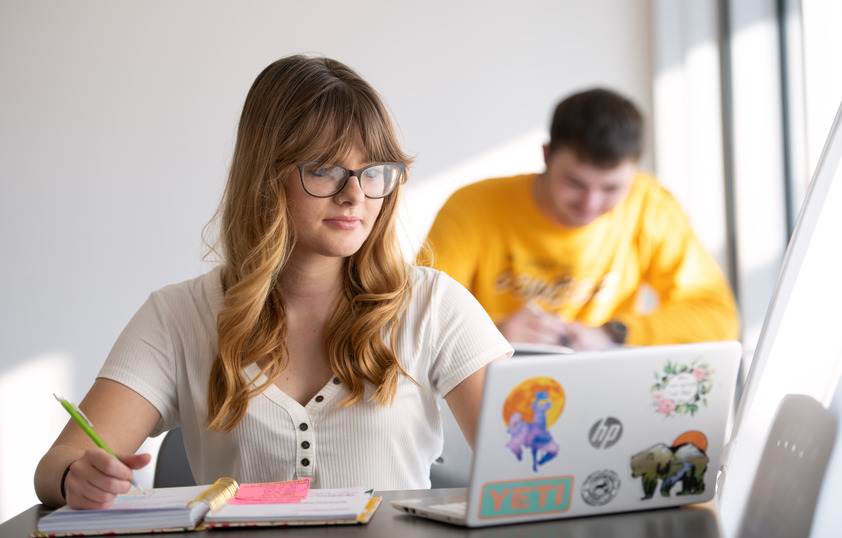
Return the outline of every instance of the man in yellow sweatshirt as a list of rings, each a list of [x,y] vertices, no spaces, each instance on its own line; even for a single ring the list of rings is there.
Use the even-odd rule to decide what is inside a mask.
[[[549,144],[544,146],[545,172],[485,180],[455,191],[437,215],[418,261],[444,271],[471,291],[511,342],[566,344],[575,349],[604,349],[617,343],[647,345],[738,339],[739,323],[734,297],[719,266],[698,240],[678,203],[654,178],[637,170],[643,146],[643,117],[633,103],[612,91],[597,88],[570,96],[558,105],[551,124]],[[656,295],[656,304],[647,311],[640,308],[639,290],[646,283]]]

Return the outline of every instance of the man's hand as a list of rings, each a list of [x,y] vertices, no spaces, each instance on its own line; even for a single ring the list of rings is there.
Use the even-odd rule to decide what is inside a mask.
[[[606,329],[602,327],[594,327],[575,322],[566,323],[563,335],[570,347],[577,351],[595,351],[604,350],[617,346]]]
[[[557,345],[562,345],[562,338],[567,330],[564,322],[554,315],[530,308],[525,307],[518,310],[508,317],[497,323],[497,327],[509,342],[518,343],[533,343]]]

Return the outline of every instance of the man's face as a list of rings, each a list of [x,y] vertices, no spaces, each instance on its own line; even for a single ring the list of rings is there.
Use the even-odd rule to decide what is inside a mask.
[[[602,169],[580,160],[572,150],[563,147],[551,153],[546,145],[544,149],[546,168],[546,172],[537,178],[535,190],[536,202],[544,214],[554,221],[565,226],[574,227],[586,226],[616,206],[628,192],[637,169],[637,161],[631,158],[624,161],[614,168]]]

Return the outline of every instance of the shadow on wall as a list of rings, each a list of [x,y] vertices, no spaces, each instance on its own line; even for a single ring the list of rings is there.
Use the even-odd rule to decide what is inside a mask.
[[[44,355],[21,362],[19,366],[0,374],[0,433],[0,492],[0,523],[39,503],[34,491],[33,479],[36,466],[69,420],[69,415],[55,399],[53,393],[63,396],[77,404],[85,395],[72,393],[77,385],[73,369],[74,360],[62,353]],[[134,473],[141,487],[151,487],[155,470],[154,458],[164,436],[148,439],[137,451],[153,454],[153,462],[145,468]]]
[[[0,523],[39,502],[34,492],[33,479],[35,469],[41,457],[49,448],[68,420],[68,414],[54,398],[53,393],[70,397],[67,392],[75,385],[71,358],[61,353],[56,353],[33,358],[0,374],[0,457]]]

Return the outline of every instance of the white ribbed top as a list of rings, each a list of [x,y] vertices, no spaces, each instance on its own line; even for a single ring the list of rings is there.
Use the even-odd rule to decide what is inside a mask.
[[[243,483],[287,480],[310,477],[312,488],[364,486],[381,490],[429,488],[429,468],[442,449],[442,430],[437,400],[482,366],[512,350],[471,294],[442,272],[415,266],[409,268],[413,287],[411,302],[403,318],[397,340],[397,354],[404,369],[421,387],[402,377],[393,406],[380,407],[366,402],[347,409],[335,406],[348,392],[333,379],[304,407],[273,385],[250,401],[246,417],[228,434],[211,433],[206,427],[208,377],[219,346],[215,320],[223,304],[220,269],[152,293],[119,337],[99,375],[119,382],[142,394],[163,416],[153,435],[181,425],[191,467],[198,483],[210,483],[224,475]],[[245,369],[246,378],[254,381],[260,370],[254,364]]]

